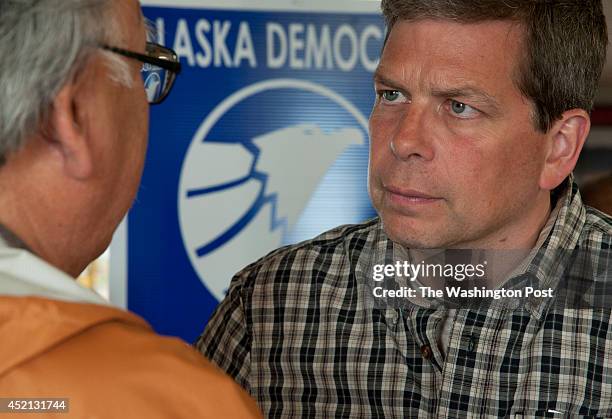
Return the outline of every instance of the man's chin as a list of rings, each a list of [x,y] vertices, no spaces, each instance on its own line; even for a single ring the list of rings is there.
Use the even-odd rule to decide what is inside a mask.
[[[440,249],[448,247],[448,241],[443,238],[442,235],[430,227],[423,225],[414,225],[396,224],[392,222],[386,224],[383,219],[383,227],[386,234],[392,241],[401,245],[406,248],[417,249]]]

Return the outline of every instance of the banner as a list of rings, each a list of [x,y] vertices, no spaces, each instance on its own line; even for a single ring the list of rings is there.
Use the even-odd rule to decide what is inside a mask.
[[[135,204],[114,239],[111,251],[111,299],[148,319],[158,332],[179,336],[190,342],[198,337],[236,272],[278,247],[309,239],[328,229],[343,224],[360,222],[375,215],[367,194],[368,135],[366,122],[375,97],[372,78],[385,34],[378,2],[350,1],[279,2],[175,1],[143,1],[143,12],[157,30],[159,42],[177,51],[184,69],[165,103],[151,107],[150,141],[142,183]]]

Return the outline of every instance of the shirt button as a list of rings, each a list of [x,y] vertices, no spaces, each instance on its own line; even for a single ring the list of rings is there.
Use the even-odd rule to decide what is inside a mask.
[[[468,352],[472,352],[475,350],[476,344],[476,337],[473,335],[464,335],[463,340],[464,338],[465,348]]]
[[[473,352],[475,349],[476,344],[476,340],[475,340],[474,336],[470,336],[468,344],[468,350],[469,352]]]
[[[423,345],[422,347],[421,345],[420,351],[423,358],[427,360],[431,358],[432,354],[432,351],[430,346],[428,345]]]

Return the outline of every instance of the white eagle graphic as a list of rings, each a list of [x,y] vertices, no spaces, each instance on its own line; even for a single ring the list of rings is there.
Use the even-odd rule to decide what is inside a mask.
[[[351,145],[363,146],[366,142],[362,130],[355,128],[344,128],[325,132],[318,125],[300,124],[272,131],[252,139],[247,147],[244,142],[225,143],[207,139],[191,150],[184,164],[199,165],[201,170],[184,173],[180,190],[179,209],[184,243],[189,252],[192,263],[200,278],[216,299],[223,299],[232,275],[243,267],[281,245],[283,234],[293,228],[324,175],[343,152]]]

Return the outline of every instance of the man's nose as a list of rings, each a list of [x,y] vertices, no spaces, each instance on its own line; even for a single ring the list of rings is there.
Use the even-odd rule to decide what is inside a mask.
[[[399,116],[396,127],[391,136],[389,143],[390,150],[396,158],[403,161],[413,158],[422,159],[428,161],[433,159],[434,153],[433,145],[431,141],[431,119],[427,113],[427,108],[412,104]]]

